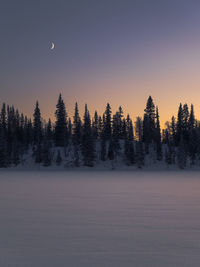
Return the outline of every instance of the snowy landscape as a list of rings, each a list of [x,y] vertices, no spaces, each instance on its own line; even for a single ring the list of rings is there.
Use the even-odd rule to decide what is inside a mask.
[[[86,103],[83,118],[79,114],[78,104],[76,101],[75,105],[73,118],[68,117],[64,101],[61,94],[59,94],[55,112],[55,120],[53,123],[50,118],[47,123],[42,117],[38,101],[36,101],[33,115],[33,119],[27,117],[12,106],[7,105],[3,103],[0,114],[0,168],[12,168],[14,167],[22,169],[59,168],[80,168],[84,167],[98,169],[117,169],[121,168],[130,169],[141,169],[145,168],[152,169],[198,169],[200,165],[200,124],[195,116],[193,104],[189,109],[188,104],[179,105],[177,117],[172,116],[171,121],[166,122],[165,127],[161,131],[159,111],[151,96],[148,97],[143,118],[138,116],[134,124],[129,114],[126,117],[121,106],[113,115],[110,103],[107,103],[105,111],[102,115],[98,115],[96,110],[92,119]]]
[[[27,0],[0,0],[0,192],[0,267],[200,267],[200,81],[200,1],[194,0]]]
[[[200,180],[198,172],[187,172],[133,171],[91,171],[73,171],[30,172],[9,170],[0,172],[0,266],[5,267],[58,267],[88,267],[92,266],[119,267],[145,266],[154,267],[170,267],[174,266],[189,267],[198,267],[200,260]]]

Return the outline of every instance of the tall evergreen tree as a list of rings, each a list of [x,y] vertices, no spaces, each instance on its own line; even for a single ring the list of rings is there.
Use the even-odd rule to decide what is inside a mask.
[[[58,104],[57,102],[56,109],[57,107],[55,114],[56,118],[55,127],[55,145],[58,146],[64,147],[67,145],[68,141],[67,130],[68,132],[67,125],[67,115],[65,105],[61,95],[60,93],[58,100]]]
[[[90,115],[86,104],[85,107],[84,120],[83,127],[82,146],[82,150],[84,165],[86,166],[93,167],[95,156],[95,150],[93,137],[92,133]]]
[[[41,119],[41,115],[39,107],[39,104],[37,100],[36,104],[33,117],[34,117],[34,122],[32,123],[34,123],[33,127],[34,131],[34,143],[35,145],[40,144],[41,144],[42,138],[42,130]],[[17,126],[16,126],[18,129],[18,122],[17,122]],[[18,121],[18,115],[17,117],[17,121]]]
[[[76,101],[75,106],[75,108],[73,120],[73,141],[74,145],[79,145],[81,141],[81,120],[79,114],[78,105]]]
[[[162,160],[162,148],[161,139],[160,124],[159,118],[158,107],[156,107],[156,137],[155,135],[156,139],[156,150],[157,160]]]
[[[111,138],[112,131],[111,126],[111,108],[109,103],[107,103],[106,110],[105,110],[103,123],[104,133],[105,139],[108,140]]]
[[[180,103],[178,111],[177,122],[176,137],[176,145],[178,145],[180,141],[181,135],[182,137],[183,129],[183,111],[182,104]]]
[[[97,111],[95,111],[93,120],[92,125],[92,130],[94,139],[97,139],[99,136],[99,119]]]
[[[151,96],[148,97],[150,98],[148,98],[145,110],[143,124],[143,137],[145,145],[145,150],[148,155],[149,151],[149,146],[155,139],[155,106],[153,100]]]
[[[6,145],[6,140],[4,128],[2,121],[2,117],[1,116],[0,127],[0,168],[4,168],[7,167],[7,160]]]

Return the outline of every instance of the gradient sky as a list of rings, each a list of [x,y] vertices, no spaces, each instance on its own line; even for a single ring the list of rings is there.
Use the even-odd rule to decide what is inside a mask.
[[[177,115],[177,109],[180,102],[194,103],[196,116],[200,118],[200,1],[196,0],[75,0],[22,0],[1,0],[0,11],[0,104],[4,101],[9,104],[13,104],[26,114],[32,115],[35,102],[38,98],[43,117],[47,118],[49,116],[53,118],[58,95],[61,91],[70,117],[74,108],[74,102],[78,101],[81,113],[86,102],[92,114],[95,108],[101,113],[104,109],[107,102],[111,104],[114,113],[121,103],[125,113],[129,112],[134,120],[137,114],[142,116],[147,99],[150,94],[159,108],[162,123],[170,118],[173,114]],[[51,42],[55,42],[55,50],[50,50]]]

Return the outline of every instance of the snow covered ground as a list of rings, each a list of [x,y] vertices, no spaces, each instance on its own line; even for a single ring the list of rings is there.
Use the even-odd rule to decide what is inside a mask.
[[[23,171],[0,171],[0,267],[7,267],[115,267],[139,267],[143,266],[154,267],[186,267],[199,267],[200,259],[200,178],[199,173],[194,171],[174,172],[112,171],[108,172],[56,171],[29,172]]]

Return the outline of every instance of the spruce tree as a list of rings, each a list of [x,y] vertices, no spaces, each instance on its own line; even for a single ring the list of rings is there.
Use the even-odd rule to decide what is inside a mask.
[[[143,138],[145,145],[145,150],[148,155],[149,152],[149,146],[155,139],[155,106],[153,102],[153,100],[151,96],[148,97],[150,98],[148,98],[145,110],[143,124]]]
[[[34,123],[33,127],[34,133],[34,144],[36,145],[41,144],[42,138],[42,133],[41,116],[39,106],[39,104],[37,100],[36,104],[33,117],[34,117],[34,122],[32,123]],[[17,117],[17,124],[16,128],[18,128],[18,114]]]
[[[73,120],[73,134],[72,136],[73,140],[73,144],[77,146],[80,144],[81,140],[81,120],[79,114],[78,105],[76,101],[75,106],[75,108]]]
[[[95,150],[93,137],[92,132],[90,116],[87,106],[86,104],[85,107],[84,120],[83,127],[82,146],[83,161],[85,166],[92,167],[93,167],[95,156]]]
[[[68,141],[67,130],[68,132],[67,125],[67,115],[65,105],[61,95],[60,93],[58,100],[58,104],[57,102],[56,109],[57,107],[55,114],[56,118],[55,127],[55,145],[57,146],[64,147],[67,145]]]
[[[189,131],[193,129],[195,126],[195,122],[194,109],[193,104],[191,104],[191,108],[189,118],[189,123],[188,121],[189,127]]]
[[[3,168],[7,167],[7,161],[6,140],[5,134],[4,127],[2,123],[2,121],[0,121],[0,168]],[[2,117],[1,118],[2,120]]]
[[[182,104],[180,103],[178,111],[177,122],[176,137],[176,145],[178,145],[180,141],[180,139],[183,133],[183,113]]]
[[[99,119],[97,111],[95,111],[93,120],[92,125],[92,130],[94,139],[97,139],[99,136]]]
[[[104,136],[106,140],[110,140],[112,132],[111,125],[111,108],[109,103],[107,103],[106,109],[104,114],[103,121],[103,126]]]
[[[158,107],[156,107],[156,137],[155,135],[156,141],[156,150],[157,160],[160,160],[158,161],[162,160],[162,149],[161,138],[160,125],[159,118]]]

